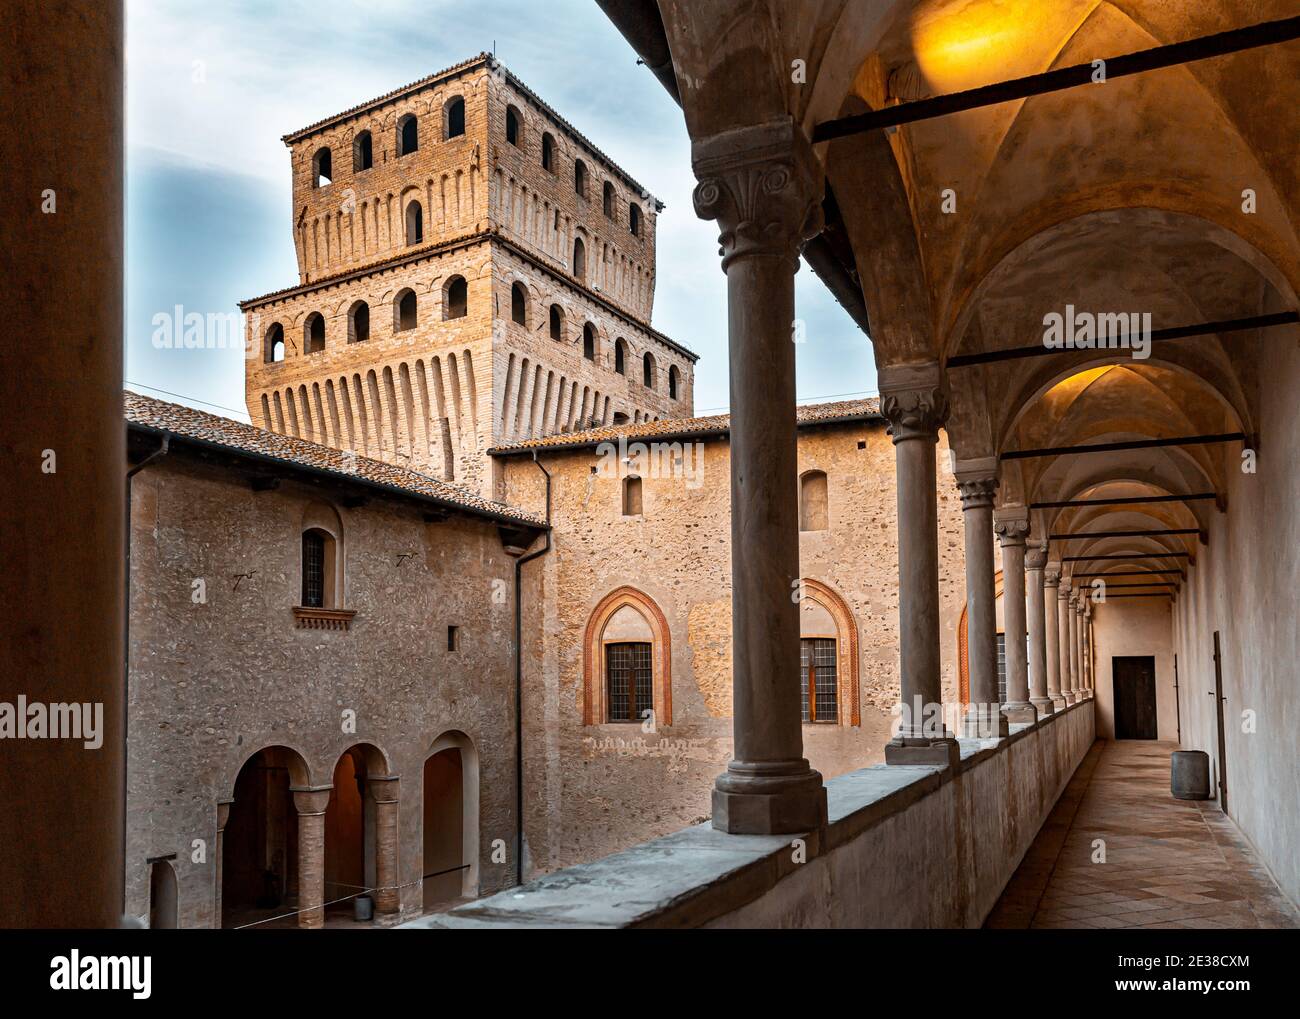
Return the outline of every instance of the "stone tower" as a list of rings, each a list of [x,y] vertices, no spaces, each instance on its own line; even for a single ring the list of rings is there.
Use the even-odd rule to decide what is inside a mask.
[[[490,493],[493,484],[486,451],[497,444],[586,428],[692,415],[695,354],[650,327],[655,278],[655,232],[660,203],[490,55],[484,54],[286,136],[293,173],[293,232],[301,280],[292,287],[242,302],[247,334],[246,403],[253,422],[268,429],[347,449]]]

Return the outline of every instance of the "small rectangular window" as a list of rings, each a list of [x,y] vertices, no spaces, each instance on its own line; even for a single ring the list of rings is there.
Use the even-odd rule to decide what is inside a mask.
[[[447,629],[447,651],[454,652],[459,650],[459,643],[460,639],[459,626],[455,625],[449,625]]]

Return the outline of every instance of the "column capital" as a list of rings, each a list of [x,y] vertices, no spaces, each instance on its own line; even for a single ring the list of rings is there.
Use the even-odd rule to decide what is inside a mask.
[[[1030,530],[1028,509],[1022,505],[1000,507],[994,510],[994,529],[1003,547],[1024,547]]]
[[[1026,550],[1025,561],[1025,569],[1034,571],[1045,570],[1048,554],[1047,542],[1043,542],[1036,545],[1029,545]],[[1046,583],[1046,575],[1043,582]]]
[[[968,459],[953,459],[953,471],[964,510],[991,507],[999,484],[998,471],[998,462],[996,457],[983,457]]]
[[[1044,573],[1044,585],[1048,588],[1056,589],[1061,582],[1060,567],[1059,563],[1050,563],[1045,566]]]
[[[333,786],[332,785],[304,787],[290,787],[297,813],[301,815],[306,814],[323,814],[326,809]]]
[[[914,365],[886,365],[878,371],[881,413],[889,423],[889,431],[895,444],[911,439],[935,439],[939,429],[947,419],[949,409],[947,388],[938,361]]]
[[[823,223],[821,200],[824,188],[824,172],[806,136],[790,117],[740,128],[695,141],[692,146],[692,166],[698,182],[693,194],[693,206],[698,217],[719,222],[719,247],[724,272],[734,259],[755,256],[777,257],[789,262],[793,272],[804,242],[820,233]]]

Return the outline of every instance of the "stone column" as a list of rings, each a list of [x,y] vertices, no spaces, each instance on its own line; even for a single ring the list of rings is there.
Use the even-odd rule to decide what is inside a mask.
[[[1071,581],[1067,578],[1061,578],[1058,589],[1059,653],[1059,666],[1061,689],[1061,694],[1067,705],[1075,703],[1077,699],[1073,687],[1071,662],[1072,658],[1071,620],[1073,616],[1071,597]]]
[[[1061,650],[1059,599],[1059,587],[1060,581],[1059,564],[1053,564],[1044,571],[1044,592],[1046,655],[1048,694],[1052,702],[1052,712],[1061,711],[1067,703],[1061,688]]]
[[[1082,592],[1076,591],[1072,597],[1070,605],[1071,649],[1071,688],[1074,692],[1077,700],[1083,700],[1083,687],[1081,645],[1082,636],[1081,631],[1081,604]]]
[[[887,365],[879,370],[880,405],[895,447],[899,570],[900,691],[902,712],[898,732],[885,747],[886,763],[955,765],[960,757],[956,738],[944,725],[942,704],[939,608],[936,467],[937,431],[947,417],[948,401],[939,364],[934,362],[918,365]]]
[[[1003,573],[1003,592],[1007,701],[1001,710],[1009,722],[1032,723],[1037,720],[1037,711],[1029,700],[1026,622],[1025,547],[1029,528],[1028,509],[1023,506],[1006,506],[994,514],[994,528],[1001,542]]]
[[[322,928],[324,919],[324,841],[325,813],[332,786],[291,789],[297,814],[298,826],[298,920],[300,928]]]
[[[1089,697],[1093,696],[1094,678],[1094,653],[1092,619],[1092,604],[1091,600],[1086,600],[1084,605],[1083,624],[1083,644],[1085,688]]]
[[[998,483],[996,457],[988,457],[955,462],[954,472],[963,506],[967,603],[967,665],[969,681],[969,697],[963,734],[971,738],[993,738],[1008,734],[1007,721],[1002,712],[997,680],[996,621],[996,595],[993,554],[993,502]]]
[[[398,859],[399,827],[399,776],[367,777],[367,789],[375,804],[376,887],[374,897],[376,912],[388,914],[400,912],[400,899]]]
[[[228,822],[232,799],[218,800],[216,814],[216,833],[213,848],[214,876],[214,913],[212,925],[213,929],[221,929],[223,921],[223,860],[224,828]]]
[[[794,275],[803,242],[820,231],[823,179],[809,142],[789,117],[694,141],[692,164],[698,180],[693,196],[696,214],[719,222],[722,267],[727,276],[731,420],[730,424],[734,758],[716,781],[712,798],[713,828],[732,833],[774,834],[803,832],[826,824],[826,799],[821,777],[803,757],[799,681],[800,646],[797,592],[800,575],[796,461],[794,319]]]
[[[1027,622],[1029,650],[1029,668],[1030,702],[1035,708],[1039,717],[1052,713],[1055,709],[1048,689],[1047,672],[1047,650],[1045,626],[1045,579],[1044,572],[1048,551],[1048,543],[1044,541],[1037,546],[1027,549],[1025,555],[1026,580],[1028,595]]]

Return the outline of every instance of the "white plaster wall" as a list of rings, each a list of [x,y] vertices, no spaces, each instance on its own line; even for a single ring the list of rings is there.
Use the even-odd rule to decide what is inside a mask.
[[[1175,698],[1171,603],[1165,599],[1115,599],[1093,605],[1093,632],[1096,645],[1095,700],[1097,715],[1097,733],[1100,738],[1115,739],[1112,658],[1118,656],[1151,656],[1155,658],[1158,740],[1176,740],[1178,730],[1177,708]]]
[[[1300,390],[1300,328],[1272,329],[1265,340],[1256,341],[1259,450],[1256,474],[1241,473],[1235,444],[1228,460],[1227,513],[1212,515],[1208,548],[1202,548],[1174,611],[1175,649],[1178,655],[1183,748],[1208,751],[1212,761],[1212,788],[1216,790],[1219,770],[1214,690],[1213,632],[1220,631],[1226,720],[1227,810],[1294,904],[1300,896],[1300,745],[1300,629],[1297,625],[1296,600],[1300,585],[1300,421],[1296,411],[1296,395]],[[1253,712],[1256,732],[1243,732],[1243,712]]]

